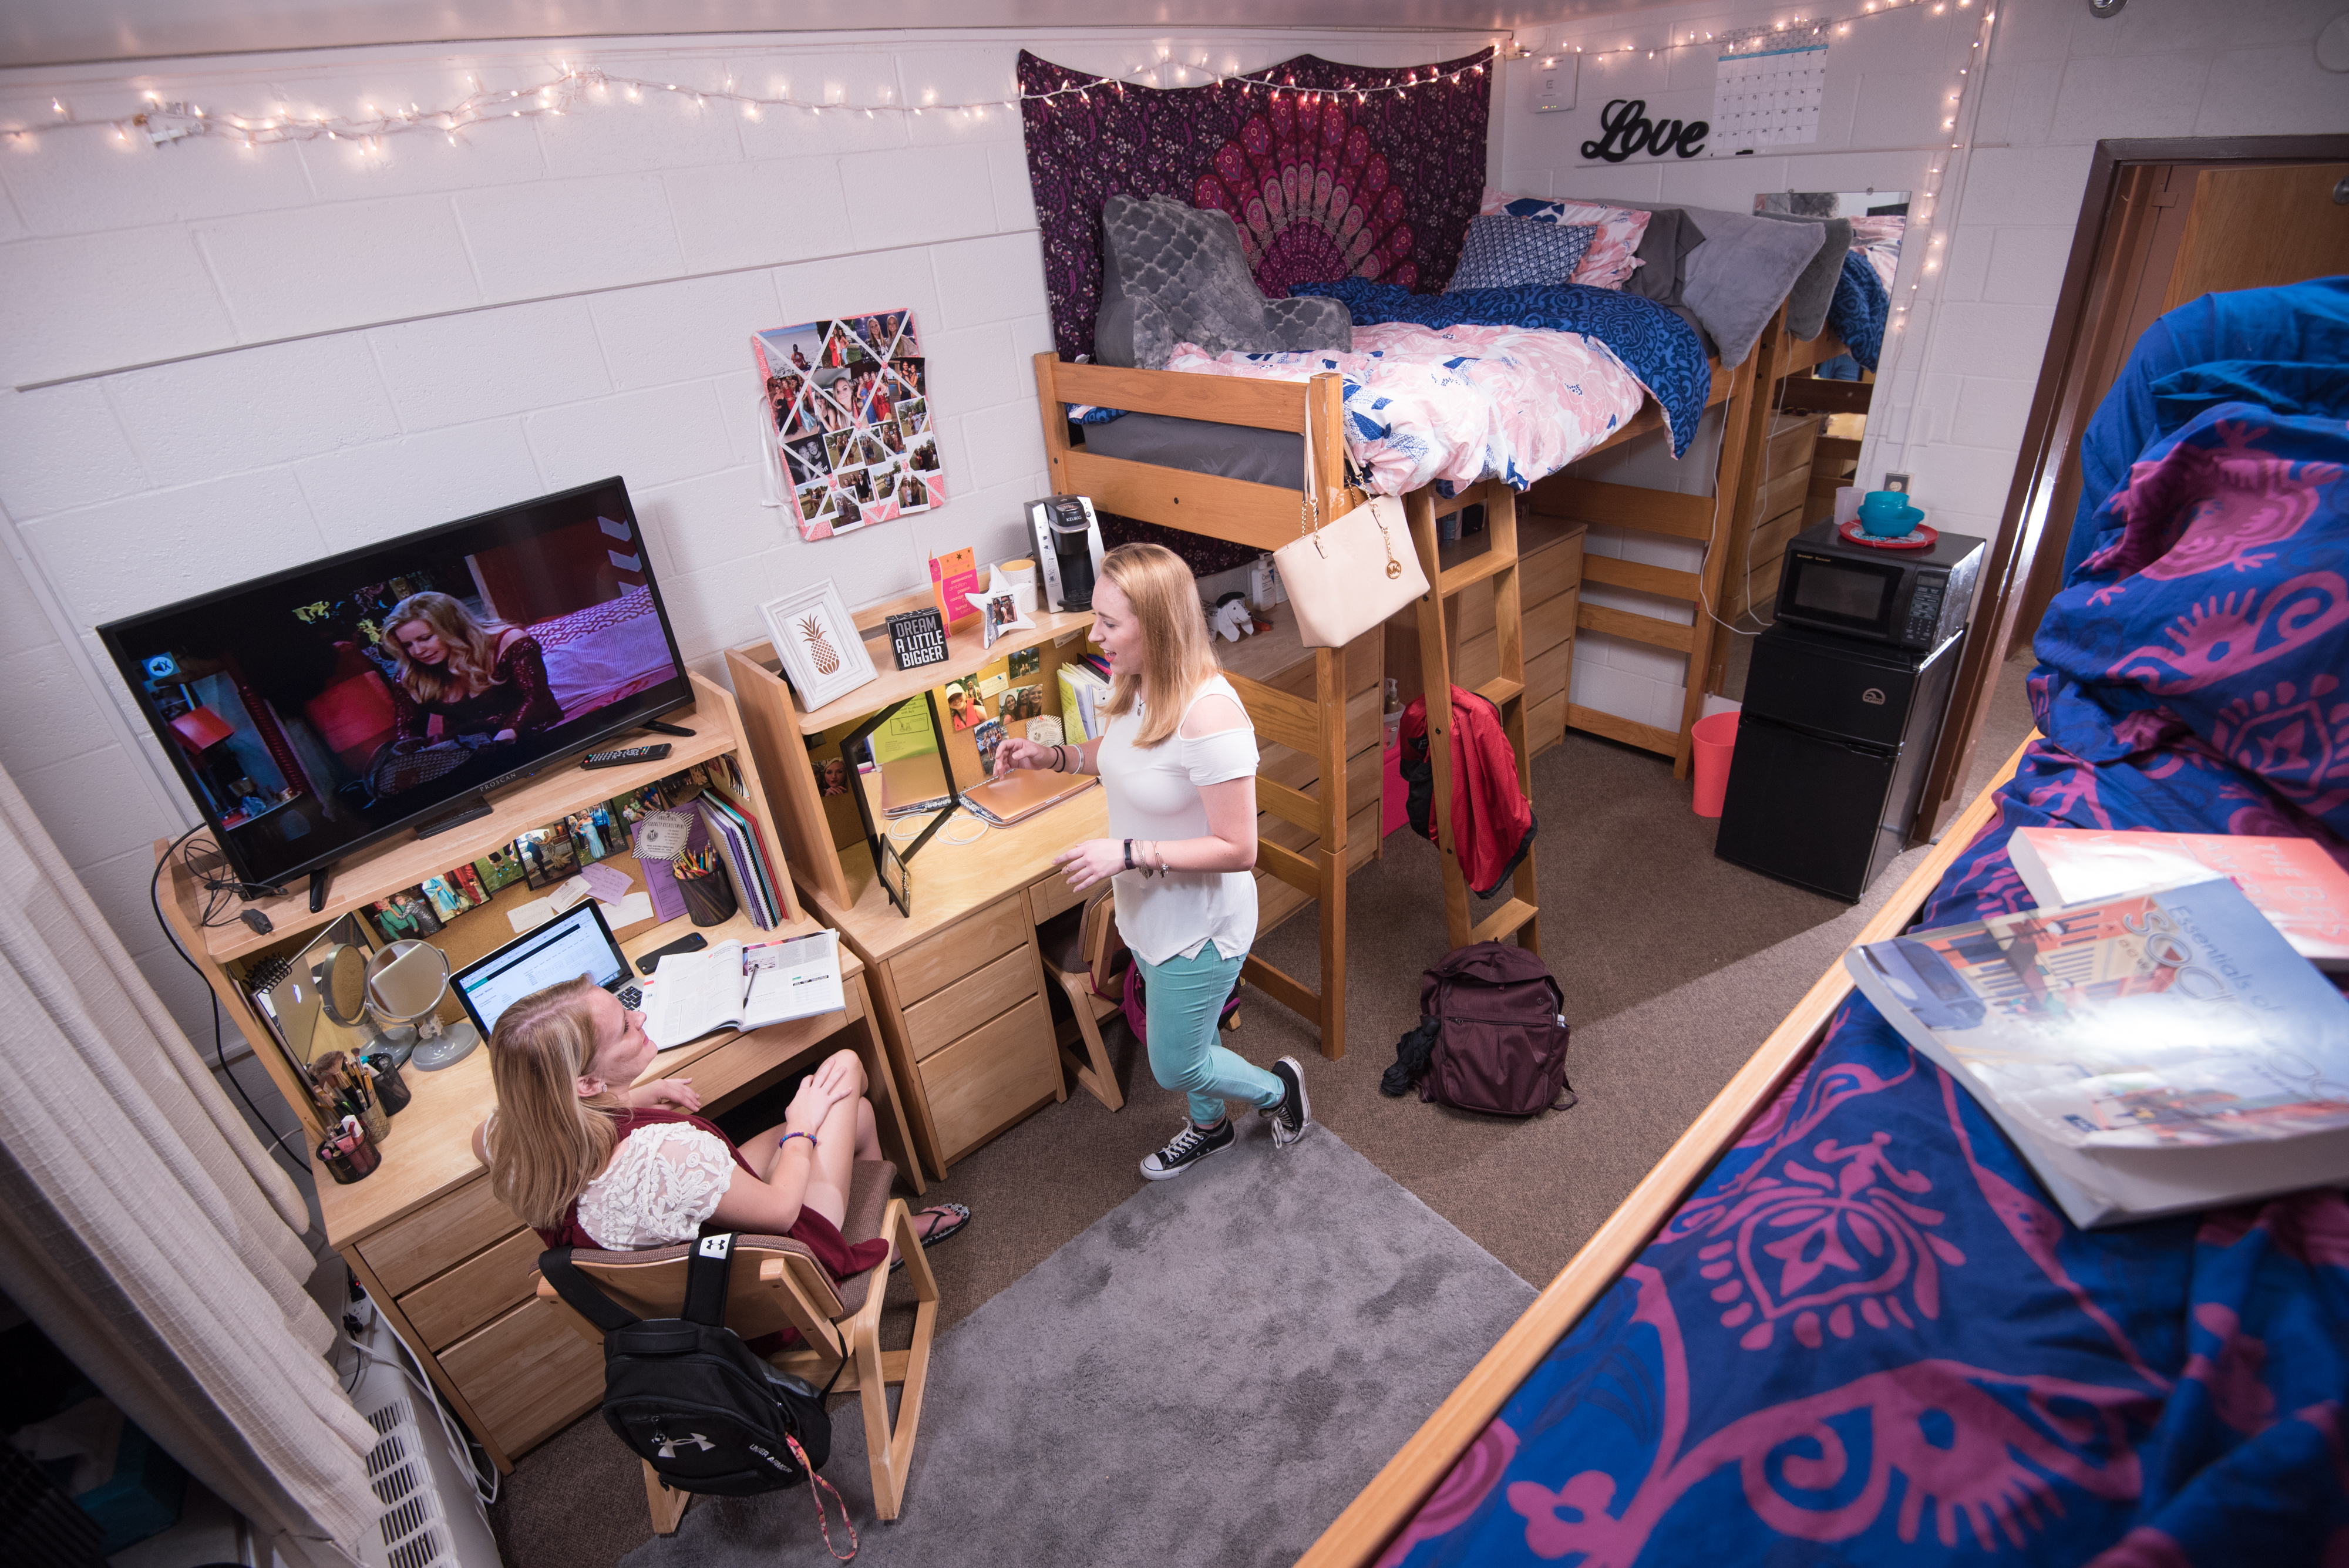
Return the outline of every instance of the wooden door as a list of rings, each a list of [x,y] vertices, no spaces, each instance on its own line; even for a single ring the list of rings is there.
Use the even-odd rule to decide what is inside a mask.
[[[2338,273],[2349,267],[2349,205],[2335,202],[2334,189],[2349,177],[2349,162],[2239,168],[2202,168],[2195,177],[2193,200],[2163,305],[2164,312],[2208,293],[2276,286]]]
[[[2333,188],[2349,175],[2349,163],[2241,164],[2140,165],[2126,171],[2121,190],[2122,217],[2107,238],[2111,273],[2090,308],[2083,407],[2093,412],[2119,373],[2143,331],[2166,312],[2207,294],[2275,286],[2349,270],[2349,205],[2333,202]],[[2080,483],[2076,447],[2065,453],[2022,606],[2006,652],[2011,659],[2027,646],[2060,584]]]
[[[2349,135],[2099,141],[2091,161],[2069,260],[2002,522],[1983,569],[1982,596],[1911,837],[1932,838],[1954,806],[2005,657],[2027,644],[2059,577],[2078,489],[2073,464],[2082,431],[2140,331],[2178,287],[2180,300],[2214,289],[2268,286],[2349,269],[2340,223],[2346,208],[2331,206],[2333,187],[2349,169]],[[2190,249],[2186,230],[2207,198]]]

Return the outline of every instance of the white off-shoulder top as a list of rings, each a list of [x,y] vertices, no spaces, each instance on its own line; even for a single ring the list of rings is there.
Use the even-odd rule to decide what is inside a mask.
[[[1201,699],[1212,694],[1227,698],[1244,713],[1241,726],[1195,737],[1185,737],[1181,729],[1154,748],[1142,749],[1132,742],[1143,722],[1142,708],[1112,720],[1094,759],[1106,795],[1110,837],[1120,839],[1181,841],[1207,836],[1210,830],[1200,788],[1256,774],[1259,751],[1237,691],[1219,674],[1200,685],[1185,705],[1184,719]],[[1137,870],[1120,873],[1112,879],[1118,927],[1126,945],[1153,965],[1195,956],[1209,940],[1226,960],[1246,955],[1257,932],[1257,901],[1253,872],[1175,872],[1146,878]]]
[[[640,1126],[619,1142],[603,1170],[588,1183],[578,1199],[577,1216],[580,1226],[605,1251],[634,1251],[670,1245],[696,1239],[727,1190],[738,1168],[724,1139],[682,1121]]]

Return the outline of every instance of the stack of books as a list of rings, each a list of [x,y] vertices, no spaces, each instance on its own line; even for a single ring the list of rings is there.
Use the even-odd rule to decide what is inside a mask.
[[[1857,987],[1918,1050],[1961,1083],[2007,1134],[2068,1218],[2084,1230],[2349,1181],[2349,1003],[2312,961],[2349,961],[2349,879],[2317,846],[2303,840],[2023,828],[2012,840],[2009,856],[2042,908],[1855,947],[1844,961]]]
[[[1106,726],[1106,718],[1098,711],[1112,691],[1105,664],[1095,656],[1064,662],[1058,668],[1064,734],[1070,742],[1081,742],[1097,739]]]
[[[756,928],[768,930],[783,922],[784,918],[772,864],[755,820],[713,790],[707,790],[691,804],[700,815],[708,836],[720,852],[720,859],[734,888],[739,907],[750,913]]]

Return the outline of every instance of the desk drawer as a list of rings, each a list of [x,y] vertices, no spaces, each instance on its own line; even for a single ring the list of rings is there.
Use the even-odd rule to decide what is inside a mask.
[[[1027,889],[1031,925],[1041,926],[1053,916],[1085,902],[1096,889],[1079,891],[1070,888],[1066,876],[1056,870],[1050,876],[1030,884]]]
[[[1025,942],[987,966],[904,1012],[908,1045],[916,1060],[926,1058],[971,1030],[974,1024],[991,1021],[1028,998],[1040,994],[1041,978],[1038,959]]]
[[[504,1313],[531,1294],[532,1278],[544,1244],[534,1231],[524,1228],[482,1253],[399,1297],[398,1305],[435,1353]]]
[[[604,1391],[603,1350],[575,1332],[553,1305],[531,1295],[520,1305],[440,1354],[441,1367],[457,1385],[497,1446],[510,1457],[517,1456],[600,1403]]]
[[[386,1289],[397,1296],[465,1261],[511,1234],[521,1221],[492,1194],[486,1172],[453,1192],[361,1241],[357,1249]]]
[[[1061,1072],[1047,1004],[1040,994],[1005,1015],[976,1030],[923,1060],[918,1068],[944,1159],[954,1160],[1042,1102],[1053,1098]]]
[[[1030,940],[1026,899],[1018,891],[907,949],[888,962],[900,1005],[911,1006]]]
[[[1535,607],[1570,588],[1578,587],[1582,576],[1583,541],[1579,535],[1544,546],[1524,559],[1521,568],[1521,605]]]

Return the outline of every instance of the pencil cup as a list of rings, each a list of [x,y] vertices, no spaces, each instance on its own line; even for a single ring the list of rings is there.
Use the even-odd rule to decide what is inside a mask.
[[[388,1053],[378,1053],[367,1058],[369,1064],[375,1068],[377,1094],[385,1113],[395,1116],[409,1104],[411,1092]]]
[[[317,1147],[318,1160],[337,1184],[351,1184],[372,1173],[380,1163],[381,1154],[362,1129],[336,1131]]]
[[[731,887],[722,873],[713,871],[698,876],[678,877],[678,888],[692,924],[704,927],[718,925],[731,918],[736,911],[737,904]]]

